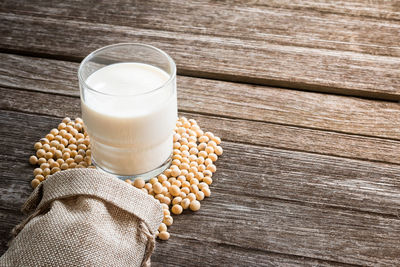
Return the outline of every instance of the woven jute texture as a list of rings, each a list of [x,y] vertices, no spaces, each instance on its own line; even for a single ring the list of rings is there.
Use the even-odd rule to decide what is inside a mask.
[[[27,219],[15,227],[14,232],[15,237],[11,242],[9,248],[0,259],[0,266],[126,266],[147,266],[150,262],[150,256],[155,246],[154,235],[163,218],[162,207],[155,199],[130,185],[112,176],[93,169],[75,169],[59,172],[51,176],[37,187],[24,205],[23,212],[29,214]]]

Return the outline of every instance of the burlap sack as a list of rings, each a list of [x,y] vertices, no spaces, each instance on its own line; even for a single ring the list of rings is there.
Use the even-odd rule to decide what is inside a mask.
[[[93,169],[76,169],[59,172],[51,176],[36,188],[23,207],[23,212],[28,213],[33,212],[29,217],[14,229],[16,236],[11,242],[9,248],[0,259],[0,266],[108,266],[133,266],[148,265],[150,257],[155,245],[154,234],[163,219],[162,207],[155,199],[111,175],[105,174]]]

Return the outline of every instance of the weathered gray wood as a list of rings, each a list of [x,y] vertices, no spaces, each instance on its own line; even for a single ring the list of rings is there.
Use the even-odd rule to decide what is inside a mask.
[[[169,266],[173,267],[178,266],[265,266],[341,266],[344,264],[330,261],[325,261],[298,256],[275,253],[254,249],[247,249],[221,243],[208,241],[206,242],[202,240],[185,238],[177,233],[167,242],[158,242],[155,253],[152,257],[152,266]],[[175,232],[180,231],[178,225]],[[167,262],[164,260],[171,259]]]
[[[326,0],[302,1],[278,0],[273,1],[264,0],[260,1],[247,1],[253,3],[255,7],[274,7],[298,10],[308,10],[322,13],[335,14],[341,14],[349,16],[378,18],[382,20],[400,20],[400,9],[397,2],[393,1],[380,0],[376,1],[360,0],[351,0],[353,1],[341,0],[334,1]],[[235,1],[244,4],[248,4],[241,1]]]
[[[225,155],[218,163],[219,172],[217,176],[220,182],[214,187],[221,192],[230,192],[234,195],[248,187],[251,193],[259,197],[272,198],[329,206],[333,208],[339,208],[384,214],[396,217],[400,214],[400,166],[360,161],[271,148],[228,142],[224,142]],[[60,119],[52,116],[47,117],[16,112],[0,111],[1,127],[0,134],[4,141],[4,155],[10,159],[16,165],[29,167],[27,162],[30,155],[34,150],[30,147],[48,131],[59,123]],[[12,183],[19,183],[19,177],[14,177],[14,171],[8,167],[2,171],[6,181],[12,181]],[[214,130],[218,134],[218,120],[210,120],[204,127],[209,130]],[[9,204],[15,208],[22,203]],[[202,118],[204,122],[209,120]]]
[[[277,203],[270,199],[253,197],[252,193],[243,195],[238,192],[234,197],[231,193],[221,194],[216,189],[212,201],[209,205],[203,203],[203,209],[199,213],[194,215],[177,217],[175,221],[177,228],[181,225],[181,221],[189,221],[189,230],[193,230],[193,220],[201,227],[195,231],[188,231],[188,238],[204,240],[204,242],[212,241],[217,239],[229,244],[239,244],[244,247],[283,252],[287,251],[291,254],[311,257],[315,257],[349,263],[367,265],[399,265],[399,231],[400,221],[396,219],[388,219],[350,212],[326,209],[321,210],[292,203]],[[290,239],[290,244],[284,241]],[[376,256],[370,258],[371,254]]]
[[[395,265],[400,264],[398,256],[400,247],[400,220],[396,217],[387,218],[374,214],[331,208],[315,204],[309,205],[292,201],[284,201],[273,198],[259,196],[257,192],[247,191],[241,186],[239,190],[235,188],[229,188],[229,184],[223,184],[228,181],[217,174],[215,182],[212,186],[212,197],[202,202],[202,209],[196,213],[186,212],[180,216],[175,216],[174,224],[170,229],[171,234],[178,236],[182,246],[187,247],[195,240],[203,245],[192,248],[207,251],[207,244],[219,244],[234,248],[256,250],[246,260],[256,262],[252,257],[265,253],[255,253],[256,251],[295,255],[302,257],[354,264],[368,265],[372,266],[376,264]],[[0,212],[5,219],[0,224],[10,228],[10,224],[19,220],[21,216],[16,219],[11,219],[14,212]],[[1,188],[9,176],[2,176],[8,171],[3,169],[9,167],[9,161],[1,167]],[[190,256],[184,251],[178,250],[173,247],[177,260]],[[235,183],[246,177],[232,177],[228,178]],[[243,150],[244,146],[232,144],[236,151]],[[240,266],[245,264],[244,260],[237,259]],[[24,168],[14,164],[16,170]],[[254,188],[250,185],[246,188]]]
[[[180,76],[178,80],[180,110],[182,115],[195,118],[206,128],[223,137],[225,154],[219,161],[211,198],[203,201],[201,211],[177,216],[171,229],[172,237],[168,242],[160,242],[152,261],[159,266],[239,265],[324,266],[351,264],[400,266],[400,170],[399,139],[400,106],[395,103],[368,100]],[[164,49],[177,59],[180,74],[345,94],[400,100],[400,6],[394,1],[246,1],[161,2],[157,0],[132,2],[122,0],[116,4],[110,1],[62,2],[34,1],[0,3],[0,50],[78,61],[90,51],[103,45],[125,41],[146,42]],[[60,117],[79,115],[79,103],[76,76],[77,63],[12,55],[0,54],[0,254],[4,251],[10,229],[24,217],[17,211],[31,191],[29,184],[32,168],[26,160],[33,151],[32,144],[58,123]],[[396,163],[391,164],[354,160],[349,158]]]
[[[179,107],[182,111],[199,112],[205,114],[260,121],[296,126],[369,136],[373,136],[389,138],[400,140],[400,128],[397,124],[400,120],[400,105],[396,103],[368,100],[316,93],[289,90],[284,89],[250,85],[179,76],[178,81],[178,93]],[[0,86],[79,96],[79,89],[77,79],[77,72],[78,64],[63,61],[43,59],[3,54],[0,53]],[[52,108],[52,106],[44,103],[45,107]],[[400,157],[394,157],[397,161]]]
[[[400,164],[400,156],[398,152],[400,149],[400,142],[395,140],[358,136],[333,132],[323,131],[292,126],[239,119],[233,119],[217,117],[214,115],[201,115],[194,113],[185,113],[183,110],[182,115],[193,118],[199,121],[199,123],[211,131],[219,134],[227,141],[246,143],[286,149],[299,151],[303,151],[343,157]],[[0,95],[4,96],[0,101],[0,109],[41,114],[59,117],[75,117],[80,116],[80,99],[75,97],[35,92],[10,89],[0,87]],[[192,111],[191,106],[187,105],[188,111]]]
[[[282,254],[262,250],[245,248],[212,241],[205,241],[202,239],[185,237],[185,231],[190,231],[190,229],[180,229],[180,227],[175,227],[174,236],[166,242],[157,240],[155,253],[152,256],[152,266],[247,266],[252,266],[256,264],[259,266],[323,266],[345,266],[348,264],[309,258],[301,256]],[[22,214],[0,209],[0,225],[3,225],[0,229],[0,255],[5,251],[10,231],[18,223],[25,217]],[[191,216],[191,213],[184,216]],[[189,221],[185,222],[190,226]]]
[[[329,10],[326,6],[319,9],[316,4],[311,8],[309,3],[301,2],[297,4],[287,0],[279,3],[271,3],[267,1],[259,3],[240,1],[183,1],[173,0],[168,2],[157,0],[138,1],[133,4],[130,0],[121,1],[117,3],[109,1],[74,1],[62,2],[35,0],[31,1],[16,2],[10,1],[5,3],[0,10],[9,13],[59,19],[68,19],[72,17],[78,21],[125,26],[146,29],[155,29],[173,32],[186,33],[224,37],[235,37],[245,40],[260,40],[270,44],[329,49],[345,51],[361,52],[369,54],[389,56],[400,56],[400,47],[395,43],[400,41],[398,34],[400,30],[400,23],[396,21],[383,21],[382,18],[377,19],[360,16],[354,11],[349,14],[337,13],[336,8],[344,3],[331,3]],[[393,7],[391,14],[400,16],[400,8]],[[387,11],[391,5],[386,3],[379,6]],[[376,5],[371,11],[380,13]],[[376,32],[372,36],[369,32]]]
[[[296,12],[291,11],[282,18],[271,19],[278,28],[269,30],[272,26],[268,27],[269,16],[273,16],[274,12],[263,11],[257,14],[257,9],[249,9],[247,13],[239,15],[238,26],[228,19],[236,16],[236,10],[224,5],[218,9],[203,4],[201,8],[191,8],[191,12],[186,16],[175,14],[175,9],[171,12],[175,18],[179,17],[189,19],[187,23],[180,21],[181,25],[189,26],[178,32],[173,24],[171,29],[142,27],[139,20],[122,17],[119,22],[105,21],[101,23],[89,19],[76,21],[64,18],[57,13],[56,18],[6,13],[2,13],[3,21],[0,31],[0,48],[23,52],[35,53],[81,59],[91,51],[104,45],[120,42],[140,42],[152,44],[169,52],[177,62],[180,74],[281,86],[286,87],[397,100],[400,100],[399,81],[400,74],[399,51],[396,39],[400,30],[399,22],[394,21],[382,23],[365,18],[358,20],[354,17],[345,19],[339,18],[335,14],[331,19],[329,14],[312,14],[304,15],[302,11]],[[196,24],[200,17],[205,17],[204,25]],[[243,22],[253,23],[248,17],[259,19],[249,26]],[[189,29],[200,28],[200,32],[192,33]],[[160,25],[169,25],[168,21],[160,20]],[[223,36],[222,28],[229,31]],[[368,38],[359,40],[359,35]],[[101,17],[95,14],[89,18]],[[124,21],[130,25],[120,25]],[[67,13],[70,7],[64,7]],[[32,36],[28,41],[25,36]],[[289,23],[288,27],[280,28]],[[307,33],[306,29],[314,30]],[[332,25],[329,31],[325,29]],[[237,28],[241,25],[245,28]]]

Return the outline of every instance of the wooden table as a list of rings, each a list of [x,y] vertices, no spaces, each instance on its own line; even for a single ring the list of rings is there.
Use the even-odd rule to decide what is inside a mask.
[[[325,266],[347,265],[400,266],[400,104],[400,5],[398,1],[370,1],[364,0],[342,1],[153,1],[44,1],[3,1],[0,5],[0,209],[0,254],[5,251],[10,231],[23,217],[19,210],[31,191],[32,168],[27,159],[34,151],[32,145],[65,116],[75,117],[81,115],[77,75],[78,64],[89,52],[105,45],[122,42],[137,42],[150,44],[165,50],[175,59],[178,69],[178,93],[180,114],[197,120],[202,127],[221,136],[225,153],[217,164],[218,169],[212,187],[212,197],[204,201],[199,212],[177,216],[171,230],[172,238],[166,242],[158,242],[153,259],[154,266],[312,265]]]

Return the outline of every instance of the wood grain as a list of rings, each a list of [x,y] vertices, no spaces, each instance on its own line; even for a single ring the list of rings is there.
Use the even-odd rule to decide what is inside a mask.
[[[362,17],[378,18],[381,20],[400,20],[400,7],[398,2],[382,0],[374,1],[359,0],[345,1],[341,0],[335,1],[326,0],[304,1],[277,0],[269,1],[263,0],[261,1],[248,1],[245,3],[242,1],[233,1],[244,4],[251,3],[256,7],[274,7],[298,10],[308,10],[322,13],[323,14],[327,13],[332,14],[340,14],[349,16]]]
[[[177,78],[178,86],[179,109],[185,111],[265,122],[345,133],[388,138],[400,140],[400,129],[397,124],[400,120],[400,105],[396,103],[367,100],[362,99],[268,87],[180,76]],[[69,62],[4,54],[0,54],[0,86],[69,95],[74,96],[79,96],[77,73],[78,64]],[[396,162],[400,158],[395,156]]]
[[[188,33],[221,37],[234,37],[246,40],[259,40],[278,45],[306,47],[358,52],[377,55],[390,56],[400,56],[400,47],[394,44],[400,40],[400,24],[396,21],[383,21],[379,19],[328,12],[320,13],[325,9],[311,8],[309,3],[293,5],[292,1],[283,1],[279,4],[265,2],[261,4],[242,1],[183,1],[163,1],[157,0],[132,2],[128,0],[118,2],[102,1],[76,1],[60,2],[36,0],[20,2],[6,2],[0,10],[9,13],[59,19],[72,19],[78,21],[133,27],[137,28],[162,30],[170,32]],[[330,8],[334,11],[339,4],[333,3]],[[400,14],[400,7],[396,7],[398,12],[391,12],[395,14]],[[380,5],[388,10],[391,5]],[[368,34],[375,31],[374,35]],[[391,6],[396,9],[395,5]]]
[[[79,61],[91,51],[105,45],[120,42],[142,42],[152,44],[165,50],[176,60],[178,67],[178,91],[180,115],[195,118],[203,128],[222,136],[225,153],[217,163],[218,170],[212,185],[212,197],[205,200],[199,213],[186,212],[174,218],[174,225],[170,229],[172,236],[168,242],[159,242],[152,261],[155,266],[300,266],[400,266],[400,175],[400,104],[393,102],[400,100],[400,5],[395,1],[338,0],[292,1],[235,1],[159,1],[76,1],[8,1],[0,4],[0,51],[13,54],[0,54],[0,254],[4,253],[11,228],[23,219],[19,209],[32,190],[29,185],[33,168],[27,161],[33,151],[32,145],[65,116],[77,117],[80,113],[78,86],[76,74]],[[342,94],[390,100],[386,101],[369,100],[324,93]],[[320,91],[325,93],[304,92],[304,90]]]
[[[285,201],[294,201],[298,202],[366,212],[371,212],[395,217],[400,215],[400,166],[360,161],[293,151],[287,151],[279,149],[240,144],[236,142],[224,142],[224,148],[227,156],[222,158],[218,163],[219,174],[218,179],[222,182],[214,187],[220,192],[237,194],[231,191],[240,191],[244,188],[251,188],[251,193],[261,197],[279,199]],[[34,151],[30,147],[48,131],[59,123],[60,118],[49,116],[26,114],[18,112],[0,111],[1,127],[0,134],[5,142],[4,153],[13,164],[29,167],[27,163],[29,157]],[[2,169],[4,180],[14,183],[19,183],[19,178],[14,176],[14,171],[9,168]],[[208,130],[215,130],[218,135],[220,124],[218,119],[211,120],[207,119],[208,123],[202,127]],[[22,203],[12,201],[9,206],[17,209]]]
[[[257,266],[330,266],[350,266],[347,264],[309,258],[302,256],[290,255],[255,249],[245,248],[212,241],[206,241],[202,238],[198,239],[189,238],[185,236],[185,230],[178,230],[182,227],[175,227],[174,237],[165,242],[157,240],[155,253],[152,256],[152,266],[233,266],[247,266],[257,264]],[[10,232],[13,227],[23,219],[22,214],[0,209],[0,224],[3,226],[0,229],[0,254],[4,253]],[[192,214],[181,215],[184,216],[192,216]]]
[[[274,12],[259,12],[255,9],[244,10],[239,8],[230,10],[228,5],[217,6],[198,5],[203,7],[187,7],[191,12],[185,16],[170,11],[174,19],[181,18],[175,25],[165,15],[157,21],[151,13],[147,16],[148,25],[160,24],[158,29],[142,27],[140,19],[144,19],[146,25],[146,17],[136,18],[133,11],[133,18],[116,16],[102,16],[94,13],[90,18],[98,17],[118,19],[118,21],[93,21],[76,16],[74,20],[61,15],[69,10],[74,14],[72,7],[65,6],[51,16],[13,14],[12,11],[1,14],[3,23],[0,29],[0,48],[21,53],[36,53],[79,60],[93,50],[108,44],[120,42],[141,42],[151,44],[161,48],[171,54],[178,64],[178,73],[186,75],[301,89],[395,100],[400,100],[399,81],[400,74],[399,49],[394,38],[398,38],[400,29],[399,23],[395,21],[383,23],[377,21],[337,18],[338,15],[303,14],[292,10],[287,13],[281,10],[282,17],[272,19]],[[267,23],[271,20],[272,24],[281,27],[276,29]],[[370,31],[376,33],[369,39]],[[182,30],[177,32],[178,22]],[[172,28],[161,27],[168,24]],[[248,20],[249,16],[256,21]],[[141,17],[144,11],[140,9]]]
[[[234,190],[228,193],[219,193],[217,188],[213,188],[212,198],[208,199],[203,203],[201,211],[195,214],[189,213],[175,217],[175,223],[170,229],[171,233],[185,240],[195,240],[200,244],[194,250],[200,249],[207,253],[208,244],[220,244],[257,251],[296,255],[300,257],[315,258],[354,264],[373,265],[378,263],[396,265],[399,246],[399,220],[368,214],[326,208],[307,206],[296,203],[284,202],[274,199],[243,194],[243,190],[238,191]],[[5,222],[1,221],[0,223],[10,228],[10,224],[19,221],[10,219],[11,212],[5,212]],[[188,256],[185,250],[180,251],[173,248],[178,260]],[[181,241],[181,246],[188,247],[191,242]],[[250,254],[246,261],[256,261]],[[225,182],[218,179],[215,185]],[[237,264],[244,265],[243,259]],[[171,248],[170,243],[164,246]]]
[[[380,264],[385,265],[399,265],[399,220],[376,218],[372,216],[361,215],[350,212],[335,211],[328,209],[322,210],[295,204],[279,203],[262,198],[253,197],[252,194],[243,196],[238,192],[233,198],[231,194],[219,194],[217,189],[211,204],[205,203],[201,212],[194,215],[177,217],[174,224],[180,231],[183,227],[182,221],[195,221],[199,225],[210,226],[191,231],[196,228],[189,224],[187,237],[194,239],[199,239],[209,242],[217,239],[229,244],[239,244],[245,247],[256,249],[265,249],[275,252],[286,252],[296,255],[337,261],[351,264],[372,265]],[[286,244],[285,240],[291,240]]]
[[[202,115],[194,113],[188,104],[190,114],[181,110],[180,114],[189,117],[194,118],[206,128],[215,133],[223,137],[224,140],[235,142],[246,143],[278,148],[351,158],[374,161],[400,164],[400,156],[398,152],[400,149],[400,142],[395,140],[358,136],[333,132],[324,131],[284,125],[239,119],[233,119],[220,117],[213,115]],[[60,118],[65,116],[74,117],[80,116],[80,100],[76,97],[4,88],[0,87],[0,95],[4,96],[0,101],[0,109],[39,114],[58,117]]]
[[[290,152],[228,142],[224,142],[225,154],[217,164],[219,170],[215,176],[212,197],[204,202],[202,210],[196,214],[177,216],[171,231],[181,237],[206,243],[224,244],[247,249],[254,249],[347,263],[373,265],[374,263],[393,264],[399,263],[398,255],[400,247],[400,221],[398,217],[400,204],[399,178],[400,168],[383,164],[363,162],[297,152]],[[25,199],[13,197],[14,191],[9,189],[11,183],[23,197],[29,192],[29,172],[33,168],[26,163],[31,150],[27,148],[47,130],[56,125],[60,119],[16,112],[1,111],[0,116],[1,127],[0,133],[4,146],[4,160],[0,168],[2,196],[1,209],[17,210]],[[378,214],[387,212],[393,214],[385,216]]]
[[[331,261],[326,261],[299,256],[276,253],[253,249],[244,248],[221,243],[196,239],[185,238],[183,234],[179,235],[180,229],[178,224],[174,236],[166,242],[158,242],[155,253],[152,257],[152,266],[242,266],[254,266],[255,262],[259,266],[337,266],[341,266],[344,264]],[[171,254],[174,259],[165,263],[165,259],[171,258]],[[192,216],[188,214],[187,216]]]

